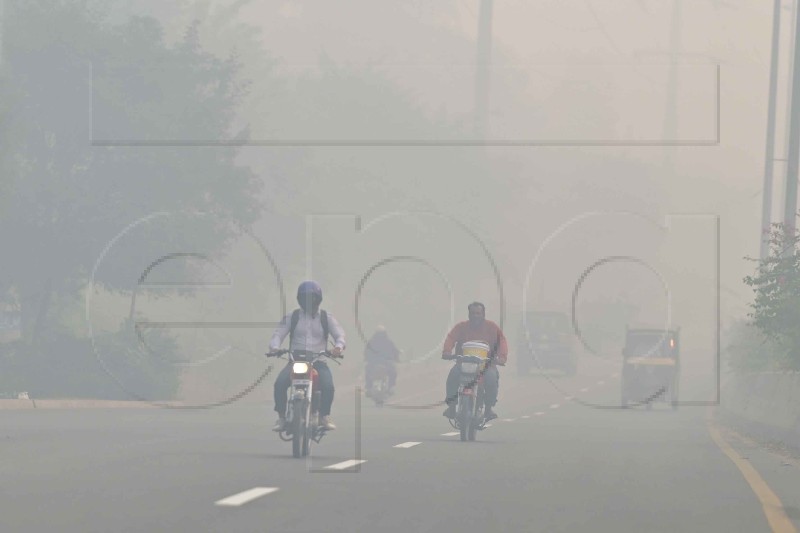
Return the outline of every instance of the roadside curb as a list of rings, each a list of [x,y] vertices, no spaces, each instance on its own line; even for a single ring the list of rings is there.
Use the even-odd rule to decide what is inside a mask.
[[[800,388],[800,373],[761,373],[733,376],[723,387],[722,401],[714,416],[726,424],[743,432],[764,437],[784,444],[789,447],[800,450]]]
[[[122,401],[86,399],[61,399],[17,400],[12,399],[8,400],[0,400],[0,410],[43,409],[152,409],[166,407],[180,407],[183,405],[179,402],[163,402],[158,404],[140,401]]]

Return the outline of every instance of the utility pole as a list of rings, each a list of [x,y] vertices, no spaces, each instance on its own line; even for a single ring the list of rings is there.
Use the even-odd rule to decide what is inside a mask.
[[[0,68],[3,63],[3,45],[5,25],[5,0],[0,0]]]
[[[769,256],[769,243],[771,227],[771,215],[773,195],[772,191],[773,183],[775,148],[775,122],[779,48],[781,0],[774,0],[773,28],[771,58],[767,125],[765,159],[764,182],[762,193],[762,219],[760,253],[760,258],[762,262]]]
[[[788,143],[790,127],[790,123],[789,116],[791,115],[792,103],[792,85],[793,81],[791,68],[794,63],[795,50],[793,44],[795,41],[796,30],[794,26],[795,19],[797,18],[797,0],[790,0],[791,4],[791,13],[788,26],[789,31],[788,40],[787,76],[785,112],[783,116],[787,117],[784,124],[784,142],[782,148],[782,159],[775,159],[784,163],[782,176],[784,181],[781,185],[781,192],[782,196],[779,203],[785,203],[785,199],[787,170],[788,152],[789,147]]]
[[[493,0],[481,0],[478,27],[475,96],[474,110],[475,114],[475,134],[478,139],[485,139],[488,131],[488,115],[491,71],[492,23]]]
[[[789,238],[793,237],[796,229],[797,193],[798,174],[800,158],[800,33],[796,30],[800,29],[800,9],[798,9],[795,24],[794,49],[792,80],[791,108],[789,130],[785,203],[784,222],[786,231]],[[788,255],[794,254],[794,250],[787,250]]]
[[[673,11],[671,19],[670,52],[670,61],[671,59],[668,87],[667,103],[665,113],[663,136],[665,143],[675,141],[677,136],[677,96],[678,74],[678,59],[681,49],[681,4],[682,0],[673,0]],[[675,148],[667,146],[665,156],[665,168],[670,171],[674,170],[674,154]]]

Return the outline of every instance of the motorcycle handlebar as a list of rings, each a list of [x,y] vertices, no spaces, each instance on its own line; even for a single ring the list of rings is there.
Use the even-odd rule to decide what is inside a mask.
[[[442,357],[446,360],[453,360],[460,361],[466,357],[473,357],[475,356],[454,355],[450,355],[452,356]],[[498,361],[496,358],[493,357],[488,359],[490,362],[498,366],[506,366],[506,363]]]
[[[307,352],[312,353],[317,356],[325,356],[332,359],[343,359],[345,355],[341,354],[337,356],[328,351],[329,350],[325,350],[318,352]],[[284,355],[293,353],[291,349],[281,349],[276,351],[265,353],[266,357],[279,357]]]

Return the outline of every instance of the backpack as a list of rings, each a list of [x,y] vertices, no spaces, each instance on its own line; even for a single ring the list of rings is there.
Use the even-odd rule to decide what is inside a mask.
[[[296,328],[299,321],[301,309],[296,309],[293,313],[291,318],[289,334],[290,338],[290,347],[292,344],[294,332]],[[327,314],[325,310],[320,309],[319,312],[325,342],[327,343],[329,333],[328,320]]]

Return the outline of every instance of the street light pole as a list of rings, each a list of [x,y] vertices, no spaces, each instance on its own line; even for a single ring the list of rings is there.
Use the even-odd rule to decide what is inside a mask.
[[[488,127],[488,112],[489,104],[491,55],[492,41],[492,22],[493,0],[481,0],[478,27],[476,73],[475,98],[474,108],[475,116],[475,132],[478,139],[486,139]]]
[[[800,159],[800,31],[796,31],[800,28],[800,9],[798,9],[795,23],[794,52],[792,76],[791,112],[790,117],[788,147],[784,221],[786,233],[789,238],[793,237],[796,229],[797,193],[798,174]],[[793,254],[795,250],[787,250],[787,254]]]
[[[673,0],[673,9],[671,18],[670,39],[670,67],[668,83],[667,105],[666,105],[663,130],[663,139],[668,143],[677,139],[678,122],[677,117],[678,64],[678,59],[681,53],[682,0]],[[675,147],[666,147],[665,152],[664,166],[670,173],[675,171]]]
[[[773,27],[768,108],[765,159],[764,182],[762,193],[762,218],[760,252],[760,258],[763,262],[769,255],[769,242],[771,226],[771,215],[773,195],[772,191],[773,185],[774,165],[775,123],[778,68],[780,22],[781,0],[774,0]]]

